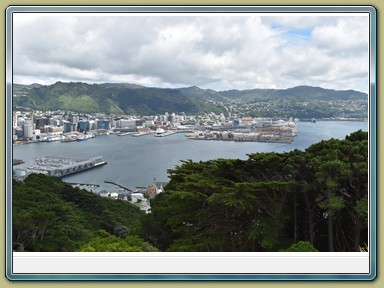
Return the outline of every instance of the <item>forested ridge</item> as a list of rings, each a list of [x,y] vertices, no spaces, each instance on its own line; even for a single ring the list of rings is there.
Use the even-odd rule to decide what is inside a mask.
[[[151,200],[151,213],[146,215],[132,204],[119,200],[105,199],[86,191],[74,188],[57,178],[33,174],[23,182],[13,181],[13,239],[14,249],[20,251],[158,251],[238,251],[242,252],[287,251],[360,251],[367,248],[368,240],[368,133],[360,131],[350,134],[344,140],[332,139],[314,144],[304,151],[295,150],[283,153],[260,153],[250,154],[247,160],[231,159],[219,159],[203,162],[183,161],[181,165],[168,171],[170,180],[163,193]]]
[[[201,99],[196,98],[186,97],[177,89],[171,89],[153,88],[130,84],[114,84],[110,83],[100,84],[91,84],[76,82],[65,83],[61,82],[56,83],[48,86],[32,86],[34,87],[19,85],[13,87],[17,91],[21,91],[22,96],[13,98],[13,104],[14,108],[19,107],[30,108],[47,111],[48,110],[68,110],[83,113],[94,113],[98,112],[118,114],[128,114],[151,115],[168,112],[183,112],[193,114],[204,112],[214,112],[219,113],[224,112],[223,108]]]
[[[104,113],[136,115],[154,115],[169,112],[179,113],[184,112],[191,115],[201,114],[206,112],[223,113],[227,116],[230,109],[232,113],[246,116],[259,117],[272,117],[285,118],[294,117],[302,119],[342,117],[359,119],[367,117],[368,94],[352,90],[338,90],[326,89],[319,87],[301,86],[285,89],[256,89],[217,91],[209,89],[202,89],[196,86],[181,88],[157,88],[125,83],[90,84],[78,82],[58,82],[47,86],[37,84],[27,85],[13,84],[13,109],[26,108],[45,111],[54,110],[72,111],[82,113],[94,113],[99,112]]]

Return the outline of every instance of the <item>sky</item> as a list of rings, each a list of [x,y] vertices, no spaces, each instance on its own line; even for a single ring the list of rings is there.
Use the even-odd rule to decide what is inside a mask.
[[[233,14],[177,15],[119,15],[61,14],[13,13],[13,82],[21,84],[39,83],[47,86],[58,81],[71,82],[104,83],[108,82],[137,84],[152,87],[174,88],[196,86],[205,89],[223,90],[264,88],[285,89],[301,85],[316,86],[330,89],[368,91],[369,53],[369,20],[367,16],[361,16],[342,14],[325,15],[315,14],[296,14],[262,15],[257,13],[238,15]]]

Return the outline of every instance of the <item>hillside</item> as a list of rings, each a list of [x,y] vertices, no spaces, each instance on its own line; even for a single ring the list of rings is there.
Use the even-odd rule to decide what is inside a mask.
[[[24,93],[21,97],[14,93],[14,99],[13,103],[14,107],[25,107],[42,110],[68,110],[85,113],[101,112],[105,113],[146,115],[163,114],[166,112],[183,112],[193,114],[212,111],[220,113],[224,111],[223,107],[219,107],[205,100],[191,97],[186,97],[181,91],[174,89],[150,88],[132,84],[114,84],[110,83],[100,84],[74,83],[75,82],[66,83],[58,82],[52,85],[36,87],[24,87]],[[15,93],[20,86],[16,85]]]
[[[192,87],[181,88],[177,89],[182,92],[182,94],[197,98],[223,100],[232,101],[242,103],[247,103],[255,101],[275,100],[282,99],[289,99],[298,101],[309,100],[321,100],[325,101],[340,100],[344,101],[353,100],[367,100],[367,94],[358,91],[350,90],[338,90],[326,89],[319,87],[305,86],[301,86],[285,89],[259,89],[237,90],[216,91],[209,89],[202,89],[193,85]]]
[[[147,87],[128,83],[115,83],[91,84],[76,82],[65,83],[58,82],[48,86],[44,86],[36,84],[28,85],[14,84],[13,107],[20,107],[41,110],[63,110],[84,113],[92,113],[97,112],[119,114],[154,115],[169,112],[193,114],[198,114],[206,112],[227,113],[230,109],[234,109],[238,115],[246,112],[247,116],[262,117],[330,118],[334,117],[367,118],[368,97],[366,93],[350,90],[341,91],[308,86],[301,86],[285,89],[259,89],[216,91],[209,89],[204,89],[194,86],[176,89]]]
[[[59,178],[46,176],[42,174],[32,174],[24,181],[13,181],[13,207],[12,211],[13,247],[14,251],[54,252],[83,250],[88,251],[101,251],[105,250],[114,251],[123,245],[125,251],[147,249],[152,249],[137,237],[141,226],[141,219],[145,214],[136,207],[126,201],[107,199],[81,189],[75,188],[63,182]],[[127,245],[127,241],[135,246],[143,244],[143,248]],[[103,247],[99,244],[104,243]]]
[[[300,86],[291,88],[285,89],[263,89],[241,90],[233,90],[223,91],[219,93],[220,96],[240,102],[245,103],[259,100],[274,99],[282,99],[286,100],[289,99],[297,101],[310,100],[312,101],[317,100],[327,101],[338,100],[348,101],[346,100],[366,100],[368,94],[352,90],[339,90],[325,89],[320,87]]]

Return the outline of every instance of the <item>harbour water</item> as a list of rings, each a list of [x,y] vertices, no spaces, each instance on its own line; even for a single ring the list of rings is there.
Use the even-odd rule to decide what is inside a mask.
[[[35,157],[51,156],[66,157],[84,159],[101,155],[108,164],[86,171],[64,177],[64,181],[75,183],[88,183],[101,185],[99,189],[116,190],[114,186],[104,183],[104,181],[111,181],[133,189],[137,187],[146,186],[154,181],[168,182],[167,170],[181,164],[180,160],[203,161],[220,158],[230,158],[247,159],[247,154],[262,152],[286,152],[296,149],[304,150],[311,145],[320,141],[332,138],[344,139],[346,135],[358,130],[368,131],[368,122],[333,121],[319,121],[315,123],[303,122],[297,123],[298,135],[291,144],[277,143],[242,142],[220,141],[195,141],[187,139],[183,133],[177,134],[166,137],[155,137],[151,135],[140,137],[104,135],[86,141],[62,143],[63,142],[39,143],[13,146],[13,158],[22,160],[26,163],[17,166],[17,168],[28,166]]]

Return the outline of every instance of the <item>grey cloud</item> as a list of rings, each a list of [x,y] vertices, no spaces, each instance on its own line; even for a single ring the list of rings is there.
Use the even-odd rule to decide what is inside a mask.
[[[344,46],[339,42],[332,48],[332,40],[344,31],[344,26],[338,26],[338,16],[331,19],[316,17],[297,18],[281,17],[201,17],[194,16],[179,17],[84,17],[42,17],[19,22],[15,21],[14,56],[14,80],[21,79],[26,82],[29,74],[31,79],[44,79],[48,82],[56,77],[62,81],[72,80],[94,82],[119,81],[134,81],[138,84],[181,86],[197,86],[222,90],[227,89],[242,89],[260,87],[264,88],[276,85],[288,85],[284,88],[315,79],[328,79],[341,71],[336,68],[344,64],[338,53],[348,53],[347,57],[359,63],[367,61],[367,55],[359,51],[367,45],[367,39],[361,39],[360,35],[367,34],[363,29],[351,34],[360,39],[359,45],[349,40],[350,45]],[[297,27],[301,22],[301,27],[314,27],[311,40],[297,43],[282,33],[291,27]],[[356,69],[350,68],[355,75],[362,75],[363,79],[368,78],[362,65],[356,65]],[[347,22],[354,27],[360,27],[356,22]]]

